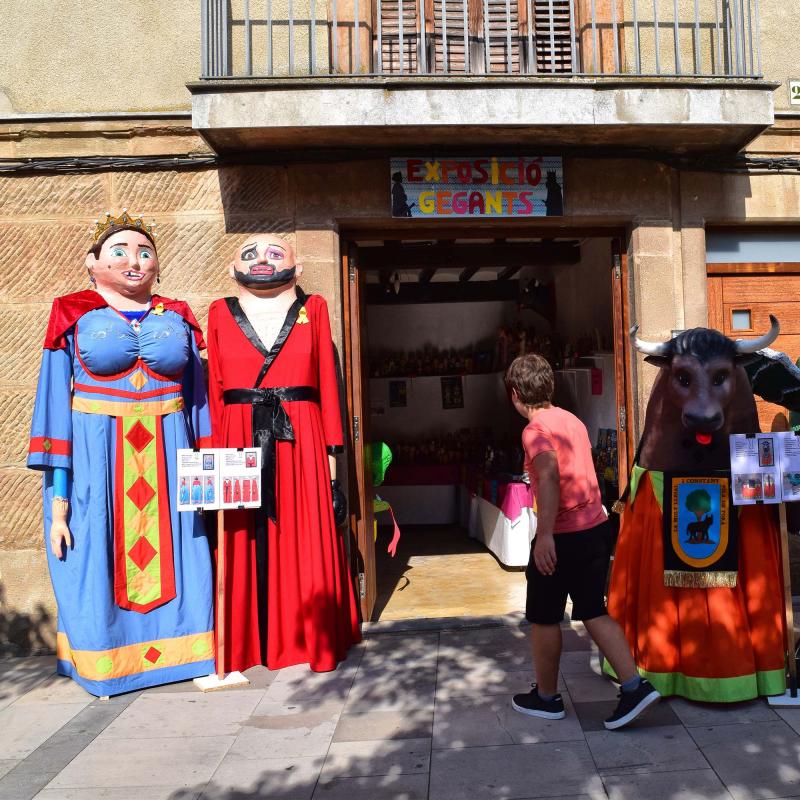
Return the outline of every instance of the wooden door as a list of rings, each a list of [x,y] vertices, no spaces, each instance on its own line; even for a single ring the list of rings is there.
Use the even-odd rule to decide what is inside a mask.
[[[355,535],[355,546],[352,550],[354,572],[357,579],[356,586],[359,593],[363,621],[370,621],[376,597],[376,581],[373,503],[374,491],[372,486],[368,460],[369,424],[368,375],[366,365],[366,335],[366,307],[363,272],[358,270],[358,248],[354,243],[348,243],[343,254],[343,281],[345,336],[345,378],[348,412],[349,472],[348,476],[350,521],[350,529]]]
[[[767,271],[772,265],[742,264],[729,267],[739,271],[735,274],[719,273],[720,265],[709,265],[709,271],[714,270],[708,277],[708,305],[709,327],[719,330],[732,338],[751,338],[762,334],[770,329],[769,314],[776,316],[780,322],[781,334],[771,347],[786,353],[795,361],[800,354],[800,265],[791,265],[797,273]],[[761,430],[770,431],[776,414],[785,414],[785,410],[778,406],[756,398]],[[765,271],[760,274],[756,273],[760,266]]]
[[[624,491],[632,464],[634,441],[630,433],[633,409],[631,384],[629,372],[629,366],[631,362],[631,346],[628,332],[630,327],[629,312],[629,298],[627,254],[620,239],[616,238],[612,240],[611,255],[611,269],[615,366],[615,386],[617,407],[618,469],[620,494]]]

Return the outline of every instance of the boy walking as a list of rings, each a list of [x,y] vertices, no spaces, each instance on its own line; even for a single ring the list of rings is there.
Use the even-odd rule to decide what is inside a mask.
[[[572,619],[581,621],[617,674],[621,689],[616,710],[603,724],[611,731],[629,724],[661,696],[649,682],[639,676],[624,634],[618,624],[609,616],[605,605],[604,592],[610,557],[610,531],[596,479],[587,430],[576,416],[551,404],[555,380],[549,363],[541,356],[530,354],[514,359],[504,378],[516,410],[529,421],[522,435],[526,466],[537,503],[537,530],[526,572],[527,584],[526,617],[531,623],[532,654],[537,680],[529,693],[513,696],[512,708],[527,715],[558,720],[565,716],[563,699],[556,689],[562,643],[561,627],[568,594],[573,602]]]

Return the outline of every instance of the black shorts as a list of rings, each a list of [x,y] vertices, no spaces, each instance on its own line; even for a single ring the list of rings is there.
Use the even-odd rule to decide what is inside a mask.
[[[605,590],[610,558],[611,529],[608,520],[593,528],[585,531],[554,534],[557,561],[554,575],[547,576],[540,573],[533,559],[533,542],[526,572],[527,585],[526,618],[533,624],[558,624],[563,620],[568,595],[572,600],[573,606],[571,618],[575,620],[587,620],[606,615]]]

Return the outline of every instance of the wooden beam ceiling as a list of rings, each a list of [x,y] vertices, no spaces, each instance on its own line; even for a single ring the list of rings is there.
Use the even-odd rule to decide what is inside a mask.
[[[464,275],[472,276],[481,268],[521,268],[526,266],[575,264],[580,260],[580,245],[576,242],[455,244],[443,243],[404,244],[397,242],[387,242],[386,246],[360,249],[359,268],[391,273],[395,270],[458,268],[462,269],[461,280],[468,280]]]
[[[522,267],[520,264],[515,266],[507,267],[502,272],[498,274],[497,279],[501,281],[511,279]]]

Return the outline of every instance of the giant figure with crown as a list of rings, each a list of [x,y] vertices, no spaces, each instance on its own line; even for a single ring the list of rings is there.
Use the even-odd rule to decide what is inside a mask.
[[[199,327],[187,304],[151,293],[160,271],[152,227],[124,211],[118,218],[107,212],[94,229],[94,241],[85,260],[92,288],[55,299],[47,329],[33,417],[28,466],[43,472],[44,521],[50,572],[58,606],[57,669],[94,694],[102,696],[205,675],[214,670],[210,551],[199,515],[177,511],[176,449],[209,444],[210,424],[198,349],[205,346]]]

